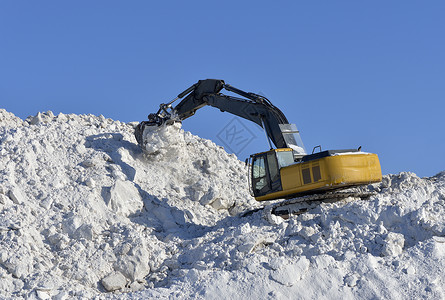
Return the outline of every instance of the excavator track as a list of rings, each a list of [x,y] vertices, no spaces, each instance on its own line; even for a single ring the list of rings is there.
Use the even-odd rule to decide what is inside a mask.
[[[292,216],[304,213],[309,209],[314,207],[324,202],[327,203],[339,201],[343,199],[351,197],[365,199],[377,194],[376,192],[364,190],[359,188],[345,190],[326,192],[324,193],[307,195],[289,199],[263,207],[248,211],[242,214],[242,216],[246,216],[258,211],[263,210],[264,216],[275,215],[287,219]]]
[[[316,194],[304,196],[283,201],[271,206],[270,213],[281,217],[285,219],[289,218],[292,215],[297,215],[306,212],[310,204],[316,204],[313,202],[333,202],[341,200],[347,198],[351,197],[365,199],[376,194],[375,192],[355,190],[350,190],[346,191],[336,191],[328,192],[321,194]],[[294,205],[297,204],[301,204],[310,202],[307,208],[301,205]]]

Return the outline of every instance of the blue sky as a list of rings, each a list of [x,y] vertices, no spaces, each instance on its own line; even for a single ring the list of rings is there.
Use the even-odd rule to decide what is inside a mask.
[[[22,118],[44,111],[99,115],[127,122],[145,120],[148,113],[156,111],[160,103],[168,101],[200,79],[217,78],[243,90],[263,94],[283,111],[290,121],[297,124],[308,152],[320,143],[323,149],[355,148],[361,145],[363,150],[379,154],[383,174],[411,171],[421,176],[431,176],[445,169],[444,110],[445,76],[445,1],[427,1],[113,1],[0,1],[0,106]],[[241,150],[231,146],[242,161],[250,154],[269,149],[264,134],[256,125],[241,119],[233,123],[233,116],[205,107],[193,117],[184,121],[183,128],[222,145],[228,142],[221,133],[231,124],[250,131],[249,144]]]

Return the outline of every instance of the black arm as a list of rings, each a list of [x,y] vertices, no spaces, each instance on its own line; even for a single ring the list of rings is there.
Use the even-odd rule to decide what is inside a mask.
[[[155,114],[149,114],[149,122],[142,122],[145,124],[151,125],[155,124],[160,125],[170,120],[183,120],[195,114],[198,109],[207,105],[220,109],[221,111],[230,113],[254,122],[264,128],[269,138],[277,148],[288,148],[279,125],[289,123],[284,114],[265,97],[252,93],[247,93],[224,83],[223,80],[208,79],[200,81],[178,95],[178,97],[166,104],[161,104],[159,111]],[[246,99],[225,95],[219,92],[224,89],[245,97]],[[174,107],[170,105],[178,99],[182,98],[187,95],[183,100]]]

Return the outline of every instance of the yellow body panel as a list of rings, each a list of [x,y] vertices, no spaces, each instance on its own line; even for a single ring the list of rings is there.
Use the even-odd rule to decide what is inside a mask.
[[[280,171],[282,187],[282,191],[274,192],[263,196],[255,197],[256,200],[261,201],[292,197],[300,195],[309,194],[326,190],[331,190],[350,186],[363,185],[382,181],[381,168],[377,154],[359,153],[352,153],[350,154],[344,154],[329,156],[300,163],[281,168]]]

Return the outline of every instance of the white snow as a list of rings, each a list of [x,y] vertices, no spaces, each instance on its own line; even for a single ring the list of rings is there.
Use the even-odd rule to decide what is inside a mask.
[[[41,113],[23,120],[0,108],[0,298],[60,299],[83,298],[240,299],[344,299],[371,298],[412,299],[416,298],[439,299],[445,297],[445,206],[445,171],[430,178],[420,178],[409,172],[385,176],[382,183],[371,186],[378,194],[367,200],[349,198],[338,202],[315,205],[307,213],[284,220],[259,211],[244,217],[238,213],[266,204],[256,202],[249,194],[245,164],[215,144],[184,131],[178,125],[148,129],[144,134],[149,141],[143,152],[133,137],[134,124],[127,124],[100,116]]]
[[[297,153],[295,154],[302,155],[306,155],[306,153],[305,149],[296,145],[289,145],[291,149],[295,151]]]
[[[370,153],[359,151],[355,152],[343,152],[333,153],[332,156],[350,155],[355,155],[370,154]]]

